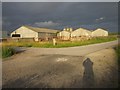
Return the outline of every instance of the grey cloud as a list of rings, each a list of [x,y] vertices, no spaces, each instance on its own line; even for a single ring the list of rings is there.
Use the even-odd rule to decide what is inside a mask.
[[[105,19],[105,17],[101,17],[99,18],[98,18],[94,21],[97,22],[103,22]]]
[[[87,28],[88,29],[95,30],[97,28],[103,28],[111,32],[115,32],[114,31],[118,32],[118,24],[113,22],[104,22],[106,23],[93,24],[84,25],[80,25],[80,27]]]
[[[113,3],[99,2],[93,3],[85,2],[87,3],[75,2],[77,3],[73,2],[31,2],[33,3],[28,2],[10,3],[5,3],[4,1],[3,6],[3,20],[5,24],[3,25],[3,29],[10,31],[12,31],[22,25],[29,25],[44,26],[48,26],[54,28],[59,28],[61,29],[67,26],[73,27],[74,28],[79,27],[82,25],[91,25],[104,23],[109,22],[117,22],[118,16],[117,12],[118,6],[117,8],[117,3]],[[96,19],[102,20],[99,22],[95,22]],[[11,23],[11,25],[7,25],[7,21]],[[51,24],[47,22],[52,20],[52,23]],[[4,21],[4,17],[8,18]],[[54,24],[56,23],[60,23],[60,25]],[[103,20],[102,17],[105,17]],[[46,22],[44,21],[48,21]]]
[[[56,23],[52,21],[47,21],[43,22],[36,22],[32,25],[34,26],[43,27],[55,27],[61,25],[58,23]]]

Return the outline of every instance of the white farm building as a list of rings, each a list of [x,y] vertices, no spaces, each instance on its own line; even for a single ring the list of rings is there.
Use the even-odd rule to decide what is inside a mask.
[[[68,31],[62,30],[64,31],[59,32],[57,35],[58,38],[62,40],[69,40],[70,38],[70,32]]]
[[[56,35],[58,31],[59,30],[48,29],[44,28],[40,28],[28,26],[21,26],[21,27],[12,32],[11,35],[12,38],[17,38],[15,37],[20,38],[26,38],[35,39],[33,40],[38,41],[40,39],[47,39],[45,38],[49,39],[55,37],[56,37]]]
[[[92,36],[94,37],[103,36],[108,36],[108,31],[107,31],[103,29],[100,28],[96,29],[96,30],[92,32]]]
[[[77,29],[71,33],[71,37],[79,37],[84,36],[88,37],[91,36],[91,31],[88,30],[83,28],[78,28],[80,29]]]

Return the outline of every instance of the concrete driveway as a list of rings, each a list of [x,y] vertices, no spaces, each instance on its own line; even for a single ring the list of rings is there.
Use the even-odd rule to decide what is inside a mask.
[[[117,57],[115,51],[112,47],[118,43],[118,41],[114,41],[106,43],[91,45],[78,47],[62,48],[21,48],[22,52],[10,57],[3,61],[3,72],[2,76],[3,84],[3,88],[9,87],[16,88],[67,88],[114,88],[118,87],[118,68]]]

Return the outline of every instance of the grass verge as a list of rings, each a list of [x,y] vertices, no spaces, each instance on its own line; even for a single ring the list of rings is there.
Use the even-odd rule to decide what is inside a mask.
[[[116,48],[116,52],[118,57],[118,75],[120,75],[120,43]],[[118,87],[120,87],[120,79],[119,77],[118,83]]]
[[[4,58],[12,56],[14,53],[15,55],[15,49],[14,51],[13,47],[32,47],[47,48],[59,48],[68,47],[81,46],[86,45],[99,43],[113,41],[118,39],[115,37],[95,37],[97,38],[93,38],[89,40],[79,41],[62,41],[58,40],[60,41],[57,40],[57,45],[54,46],[52,42],[53,41],[39,42],[6,42],[2,43],[2,48],[0,48],[1,49],[0,52],[1,57]],[[120,53],[120,50],[119,51]]]
[[[119,44],[116,48],[116,52],[118,57],[118,63],[120,66],[120,46]]]
[[[54,46],[52,42],[52,41],[37,42],[9,42],[3,43],[3,46],[10,46],[25,47],[33,47],[48,48],[58,48],[69,47],[80,46],[92,44],[100,43],[112,41],[117,40],[117,38],[115,37],[95,37],[97,38],[93,38],[89,40],[79,41],[63,41],[57,40],[57,45]]]
[[[52,41],[40,42],[6,42],[2,43],[2,48],[0,48],[0,54],[1,56],[0,57],[5,58],[13,55],[14,53],[15,55],[15,49],[14,51],[13,47],[32,47],[47,48],[58,48],[69,47],[80,46],[92,44],[100,43],[112,41],[117,40],[117,38],[115,37],[95,37],[97,38],[93,38],[89,40],[79,41],[57,41],[57,45],[55,46],[54,47]],[[119,57],[120,59],[120,44],[117,50],[116,48]],[[119,63],[120,65],[120,61],[119,59]]]
[[[12,56],[14,53],[15,55],[15,51],[12,47],[8,47],[4,46],[0,49],[3,49],[1,50],[2,54],[2,56],[1,54],[2,58],[4,58]]]

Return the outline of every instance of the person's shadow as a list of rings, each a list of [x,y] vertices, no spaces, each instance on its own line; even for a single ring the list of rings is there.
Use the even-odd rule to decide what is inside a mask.
[[[93,67],[93,63],[88,57],[83,63],[84,68],[83,79],[83,88],[90,88],[94,87],[94,82],[95,84],[94,80],[94,76]]]

